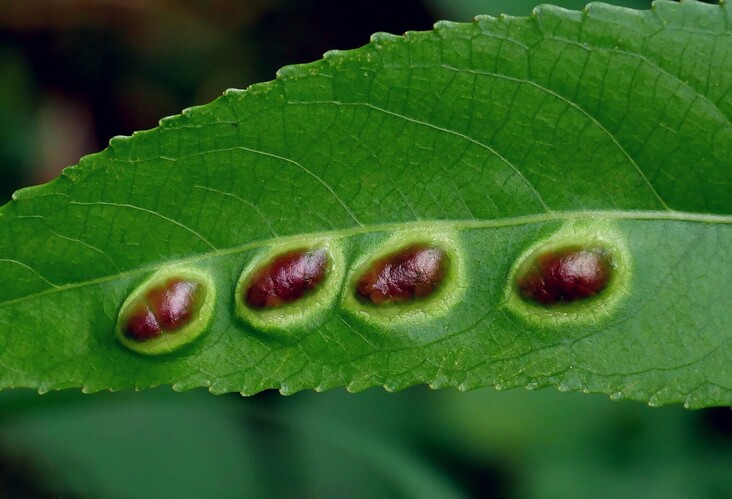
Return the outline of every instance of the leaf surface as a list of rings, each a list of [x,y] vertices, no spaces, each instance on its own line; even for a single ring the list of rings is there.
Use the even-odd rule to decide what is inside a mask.
[[[592,3],[583,13],[542,6],[531,18],[480,18],[472,24],[438,23],[433,31],[394,36],[378,33],[366,47],[346,52],[331,52],[314,64],[283,68],[275,81],[225,93],[216,101],[163,120],[159,128],[112,140],[108,149],[87,157],[50,184],[19,191],[0,214],[0,386],[46,390],[78,386],[87,391],[173,384],[177,390],[206,385],[214,393],[278,388],[284,393],[345,385],[354,391],[381,384],[391,391],[419,383],[463,388],[559,385],[560,389],[596,392],[658,404],[683,402],[690,407],[732,404],[732,299],[729,292],[732,270],[732,40],[729,5],[661,2],[651,11],[636,11]],[[433,232],[450,234],[460,255],[459,296],[444,314],[404,323],[373,320],[348,310],[349,279],[327,283],[337,297],[313,327],[272,333],[249,325],[235,316],[235,291],[241,272],[270,248],[327,238],[340,248],[344,276],[387,241]],[[579,226],[612,234],[628,257],[622,286],[612,307],[599,302],[565,321],[542,310],[536,318],[508,305],[515,264],[533,245]],[[169,355],[145,356],[127,350],[114,335],[119,309],[135,288],[156,272],[176,264],[208,272],[217,291],[210,329],[186,348]]]

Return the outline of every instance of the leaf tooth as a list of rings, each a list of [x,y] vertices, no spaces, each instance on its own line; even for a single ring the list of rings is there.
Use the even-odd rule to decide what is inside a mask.
[[[303,73],[303,69],[308,65],[305,64],[295,64],[291,65],[287,65],[280,68],[276,73],[276,79],[283,79],[294,76],[297,76]]]
[[[164,127],[168,126],[179,120],[179,115],[173,115],[169,116],[166,116],[160,119],[158,123],[159,123],[159,126]]]
[[[184,117],[189,118],[199,110],[203,110],[204,106],[192,106],[184,108],[181,112],[180,115]]]
[[[345,386],[346,390],[350,393],[358,393],[358,392],[363,390],[363,388],[362,387],[360,391],[359,389],[359,385],[355,384],[352,381]]]
[[[687,409],[697,409],[703,407],[703,400],[704,398],[701,394],[702,388],[700,385],[697,389],[689,391],[684,398],[684,407]]]
[[[704,394],[704,389],[702,385],[686,394],[684,398],[684,408],[689,409],[700,409],[707,406],[714,404],[713,399],[708,401],[706,396]],[[732,401],[731,401],[729,405],[732,405]]]
[[[377,32],[372,34],[370,38],[370,42],[378,47],[388,44],[392,44],[397,42],[403,38],[397,35],[385,32]]]
[[[500,26],[506,22],[506,17],[504,14],[500,14],[496,16],[488,15],[477,15],[474,19],[474,23],[479,32],[483,34],[487,33],[491,33],[503,28]],[[527,18],[523,18],[524,20]]]
[[[301,391],[301,388],[287,383],[281,383],[279,389],[279,393],[284,396],[288,396],[298,392]]]
[[[623,392],[621,391],[614,391],[616,392],[612,392],[609,396],[610,400],[617,401],[622,400],[623,398]]]
[[[253,385],[243,387],[239,392],[241,396],[248,397],[252,396],[265,390],[264,388],[259,385]],[[210,392],[213,393],[215,392]]]
[[[93,385],[86,383],[80,387],[81,393],[86,394],[92,394],[101,392],[105,391],[107,392],[114,393],[122,390],[124,388],[116,387],[112,387],[105,385]]]
[[[464,25],[464,23],[460,23],[452,21],[446,20],[440,20],[433,24],[435,30],[440,31],[453,29]]]
[[[458,389],[464,392],[487,386],[491,386],[487,380],[483,381],[480,377],[474,377],[471,379],[467,374],[464,380],[458,384]]]
[[[41,184],[43,185],[30,186],[19,189],[14,192],[11,197],[12,200],[17,203],[37,196],[46,189],[45,184]]]
[[[446,373],[438,371],[434,378],[429,383],[429,387],[434,390],[451,387],[455,386],[455,380],[450,378]]]
[[[536,389],[540,388],[539,383],[535,381],[530,381],[524,385],[525,389],[532,391],[536,390]]]
[[[351,379],[346,385],[346,389],[351,393],[357,393],[369,388],[382,384],[384,382],[372,375],[367,375],[362,377]]]
[[[197,388],[205,388],[210,390],[213,382],[209,379],[198,379],[200,380],[189,379],[187,383],[184,379],[184,381],[178,381],[172,385],[172,389],[177,392],[181,392]]]
[[[323,392],[344,386],[339,372],[328,371],[324,371],[324,374],[318,378],[315,379],[315,385],[312,389],[317,392]]]
[[[398,384],[394,383],[385,383],[381,385],[384,390],[389,393],[393,393],[397,392],[401,389]]]
[[[348,53],[348,51],[336,49],[326,51],[323,55],[323,59],[327,61],[331,59],[336,59],[341,58]]]
[[[649,398],[647,404],[650,407],[659,407],[663,404],[658,396],[658,392]]]
[[[118,147],[124,147],[126,142],[130,140],[132,136],[121,135],[117,135],[112,137],[109,141],[109,147],[114,150]],[[169,119],[173,117],[164,118],[164,119]],[[133,134],[134,136],[134,131]]]
[[[581,391],[584,393],[590,393],[597,390],[590,383],[589,374],[584,369],[580,369],[575,366],[571,365],[561,374],[560,381],[560,385],[564,385],[567,389],[561,391]],[[606,391],[603,387],[602,391]]]
[[[685,394],[680,392],[677,387],[672,384],[666,384],[658,389],[648,400],[648,406],[655,407],[673,403],[683,402],[685,407],[689,408],[689,394]]]
[[[248,91],[242,89],[236,88],[228,88],[221,94],[225,97],[241,97],[241,96],[246,94],[247,92]]]
[[[567,16],[575,14],[580,14],[580,12],[573,9],[569,9],[554,5],[550,4],[541,4],[534,7],[531,13],[531,17],[537,18],[541,17],[545,15],[558,15]],[[510,15],[505,17],[511,17]]]
[[[397,392],[418,384],[422,384],[427,382],[427,380],[421,378],[419,379],[410,378],[405,376],[400,376],[395,378],[387,380],[381,385],[387,392],[392,393]]]

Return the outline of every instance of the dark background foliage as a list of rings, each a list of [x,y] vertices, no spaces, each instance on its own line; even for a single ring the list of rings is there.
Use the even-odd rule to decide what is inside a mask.
[[[609,401],[606,397],[559,393],[551,389],[538,392],[481,390],[465,394],[418,387],[393,395],[377,389],[354,395],[338,390],[324,394],[302,393],[285,399],[275,392],[244,399],[237,395],[215,397],[201,390],[175,395],[168,387],[145,392],[84,395],[70,391],[39,396],[25,391],[0,392],[0,497],[460,497],[609,497],[720,498],[732,496],[732,420],[728,408],[690,412],[678,407],[651,409],[639,404]],[[478,13],[527,15],[536,2],[529,0],[267,0],[198,2],[191,0],[35,0],[0,0],[0,205],[19,187],[48,181],[84,155],[102,149],[111,137],[153,127],[160,118],[212,100],[225,89],[272,79],[280,66],[317,60],[326,50],[355,48],[368,42],[370,33],[429,29],[436,19],[467,20]],[[614,2],[642,8],[650,4],[642,0]],[[567,0],[560,4],[578,9],[583,1]]]

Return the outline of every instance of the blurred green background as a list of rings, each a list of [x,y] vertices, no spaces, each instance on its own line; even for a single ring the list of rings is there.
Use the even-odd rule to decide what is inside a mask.
[[[318,394],[307,392],[284,398],[275,392],[244,399],[238,395],[214,396],[203,390],[175,394],[168,387],[139,393],[127,392],[86,395],[71,391],[41,395],[21,390],[0,392],[0,497],[305,497],[320,497],[675,498],[732,498],[732,411],[722,408],[691,412],[678,407],[652,409],[637,403],[611,401],[605,396],[562,394],[555,390],[499,392],[489,389],[466,393],[417,387],[392,395],[378,388],[354,395],[341,390]],[[376,31],[427,30],[438,19],[466,21],[478,14],[527,15],[536,4],[533,0],[211,0],[0,0],[0,205],[6,203],[15,189],[49,180],[84,155],[102,149],[111,137],[153,127],[160,118],[212,100],[225,89],[272,79],[280,66],[316,60],[327,50],[359,47]],[[612,3],[647,9],[650,1],[628,0]],[[568,8],[581,8],[583,0],[553,2]]]

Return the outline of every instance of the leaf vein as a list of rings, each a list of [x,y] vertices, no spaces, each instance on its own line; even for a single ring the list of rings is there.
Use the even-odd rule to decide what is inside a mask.
[[[37,271],[31,266],[20,261],[13,259],[0,259],[0,262],[8,263],[17,265],[33,273],[36,277],[55,289],[58,289],[60,286],[52,282]]]
[[[554,211],[547,204],[535,187],[523,174],[520,169],[505,157],[492,147],[482,142],[467,135],[429,122],[420,120],[412,117],[383,108],[367,102],[345,102],[333,100],[295,101],[291,100],[287,104],[308,106],[315,105],[329,105],[349,107],[365,107],[387,115],[458,137],[476,145],[488,151],[513,170],[515,174],[519,177],[546,211],[550,212]]]
[[[598,126],[603,133],[607,135],[615,146],[619,149],[639,175],[663,208],[672,212],[672,210],[660,195],[650,181],[647,176],[635,160],[613,134],[594,116],[577,103],[532,80],[524,79],[501,74],[465,68],[459,68],[443,64],[442,67],[448,70],[498,78],[521,84],[527,84],[533,86],[539,90],[548,94],[575,109],[585,116],[593,123]]]
[[[195,230],[183,223],[159,213],[159,212],[135,205],[124,203],[107,202],[103,201],[87,202],[71,201],[70,204],[84,206],[108,206],[120,208],[126,208],[141,211],[158,217],[183,229],[189,232],[198,238],[215,251],[219,250],[211,242]]]
[[[509,218],[480,220],[447,220],[424,222],[425,227],[447,230],[476,230],[527,225],[591,217],[601,219],[630,220],[664,220],[725,225],[732,225],[732,215],[714,215],[673,211],[657,211],[586,210],[582,211],[549,212]],[[105,283],[120,278],[153,271],[161,267],[156,263],[112,275],[108,275],[93,279],[60,285],[48,284],[54,287],[0,303],[0,309],[31,299],[57,292]],[[302,237],[302,233],[295,236],[282,236],[278,238],[250,242],[240,245],[168,261],[167,265],[187,264],[239,253],[266,246],[295,241]],[[308,233],[307,235],[314,238],[327,237],[344,238],[362,234],[384,232],[393,232],[401,230],[412,230],[421,224],[409,223],[378,224],[345,229]]]

